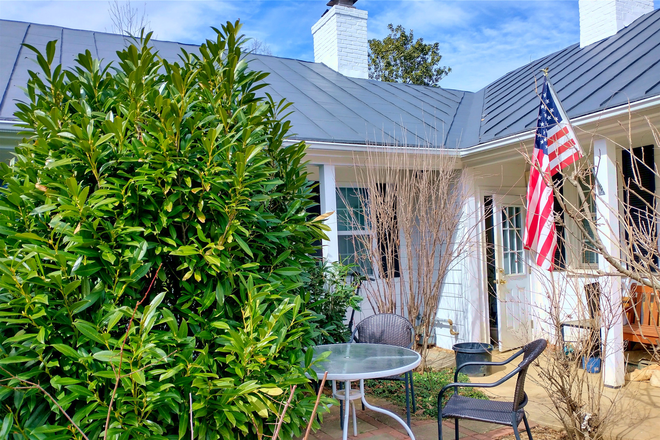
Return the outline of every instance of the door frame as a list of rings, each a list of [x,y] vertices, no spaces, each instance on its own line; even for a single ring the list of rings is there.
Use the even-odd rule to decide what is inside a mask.
[[[481,242],[480,248],[481,254],[481,273],[483,274],[481,282],[482,296],[483,303],[485,307],[484,313],[485,319],[482,324],[484,328],[484,332],[489,338],[490,332],[489,324],[490,320],[490,311],[488,307],[489,298],[487,272],[487,246],[484,197],[489,196],[493,197],[512,196],[520,199],[524,206],[524,198],[526,195],[526,187],[514,187],[506,189],[501,187],[479,187],[476,192],[477,194],[479,207],[478,214],[480,216],[481,230],[480,238]],[[495,346],[499,349],[500,336],[498,327],[498,344]],[[493,229],[497,226],[494,220]],[[533,280],[529,279],[530,284]],[[495,205],[493,199],[493,207]]]

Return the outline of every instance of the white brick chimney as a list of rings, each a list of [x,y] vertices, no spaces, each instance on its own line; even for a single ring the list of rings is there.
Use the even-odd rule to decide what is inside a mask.
[[[359,10],[352,5],[358,0],[331,0],[327,5],[331,7],[312,28],[315,62],[323,63],[338,72],[347,76],[358,78],[368,78],[368,64],[367,11]]]
[[[586,46],[615,34],[641,16],[654,10],[654,0],[579,0],[580,32],[580,47]]]

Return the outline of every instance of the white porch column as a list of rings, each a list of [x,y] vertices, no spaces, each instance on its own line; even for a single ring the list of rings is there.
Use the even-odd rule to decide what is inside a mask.
[[[319,165],[320,195],[321,213],[334,212],[329,218],[325,220],[325,224],[330,227],[330,231],[326,231],[326,235],[328,236],[328,240],[323,240],[323,257],[325,261],[334,262],[339,260],[337,225],[336,187],[335,166],[328,164]]]
[[[615,144],[605,139],[596,139],[594,143],[594,163],[596,167],[596,177],[598,182],[602,187],[604,194],[596,198],[597,220],[599,224],[603,225],[598,231],[599,237],[610,255],[619,255],[619,243],[618,194],[616,160],[617,160]],[[606,386],[611,387],[619,387],[625,384],[625,367],[623,347],[622,324],[622,302],[621,277],[610,277],[603,286],[601,297],[601,313],[608,318],[610,328],[601,328],[601,334],[606,344],[601,355],[603,366],[603,379]],[[601,256],[599,256],[599,268],[604,271],[612,271],[610,264]]]
[[[485,264],[485,254],[486,250],[485,243],[482,239],[485,235],[484,230],[485,225],[483,200],[477,187],[475,169],[466,169],[462,171],[466,176],[466,197],[462,212],[464,220],[460,234],[467,234],[468,246],[467,250],[468,256],[462,264],[464,270],[463,275],[463,290],[464,310],[469,310],[466,335],[459,335],[459,340],[478,341],[485,343],[490,343],[490,333],[488,305],[487,272]]]

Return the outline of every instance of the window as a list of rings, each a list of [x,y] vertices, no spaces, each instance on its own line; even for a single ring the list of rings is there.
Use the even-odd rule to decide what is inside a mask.
[[[505,206],[502,210],[502,241],[503,263],[505,274],[520,274],[524,273],[524,256],[522,236],[523,232],[523,227],[522,208],[515,206]]]
[[[555,270],[562,270],[566,269],[566,252],[564,216],[564,212],[557,197],[554,197],[553,209],[556,221],[555,226],[557,245],[553,259],[553,263]],[[564,179],[562,173],[557,173],[552,176],[553,183],[559,194],[563,197],[564,193],[564,186],[563,188]]]
[[[624,207],[626,215],[626,221],[630,224],[625,228],[625,240],[631,244],[634,261],[645,261],[651,256],[655,267],[658,263],[657,249],[650,249],[640,240],[641,236],[655,236],[657,232],[654,214],[655,175],[654,146],[649,144],[648,146],[633,148],[632,152],[626,149],[622,150],[622,171],[624,182]],[[630,237],[630,230],[635,231],[636,237]]]
[[[581,231],[581,264],[586,266],[597,265],[598,263],[598,254],[594,251],[593,241],[595,237],[595,231],[590,227],[590,223],[587,219],[583,219],[582,222],[583,229],[587,231],[588,235]],[[580,182],[582,192],[584,195],[591,214],[592,220],[595,225],[597,217],[595,199],[593,192],[595,189],[593,184],[594,180],[593,174],[589,174],[588,182]]]
[[[377,231],[369,230],[368,221],[369,213],[364,205],[371,195],[367,189],[361,188],[338,188],[337,201],[338,231],[338,240],[339,256],[341,261],[350,264],[357,264],[368,276],[374,276],[376,271],[385,273],[390,278],[395,278],[400,276],[398,240],[398,228],[396,200],[393,201],[392,211],[386,213],[387,219],[380,218],[377,211],[371,220],[381,226]],[[379,202],[382,207],[384,202],[388,203],[393,197],[387,198],[387,184],[379,184],[375,190],[382,198]],[[372,266],[373,258],[381,256],[376,268]]]
[[[365,236],[371,237],[372,233],[367,229],[366,222],[366,212],[364,204],[368,196],[368,191],[363,188],[338,188],[337,201],[338,239],[338,244],[340,261],[346,264],[356,264],[362,268],[368,275],[373,275],[373,271],[370,262],[369,254],[371,250],[366,248],[366,244]]]

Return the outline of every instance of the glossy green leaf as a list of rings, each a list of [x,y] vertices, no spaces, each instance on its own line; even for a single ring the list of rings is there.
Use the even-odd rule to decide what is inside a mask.
[[[97,343],[104,344],[104,340],[101,335],[97,330],[95,326],[90,323],[83,321],[75,321],[74,325],[83,335]]]

